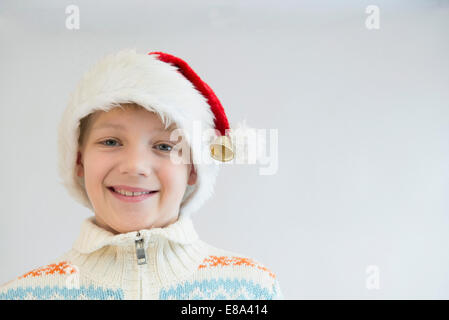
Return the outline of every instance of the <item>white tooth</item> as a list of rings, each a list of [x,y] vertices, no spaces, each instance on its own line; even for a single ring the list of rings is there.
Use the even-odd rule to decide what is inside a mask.
[[[123,195],[128,196],[139,196],[143,194],[147,194],[150,192],[130,192],[123,190],[117,190],[117,192]]]

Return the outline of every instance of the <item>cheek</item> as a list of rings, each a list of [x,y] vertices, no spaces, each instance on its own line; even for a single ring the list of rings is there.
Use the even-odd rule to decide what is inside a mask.
[[[86,184],[90,187],[97,188],[99,184],[103,184],[106,175],[109,169],[110,158],[102,154],[92,152],[87,154],[84,162],[85,172],[85,178]]]
[[[180,193],[184,193],[187,183],[187,169],[186,165],[168,165],[161,167],[158,175],[161,183],[165,189],[170,190],[173,192]]]

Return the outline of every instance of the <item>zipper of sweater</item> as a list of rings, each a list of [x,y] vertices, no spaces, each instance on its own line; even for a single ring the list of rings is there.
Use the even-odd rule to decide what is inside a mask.
[[[137,260],[137,264],[139,265],[143,265],[147,263],[146,255],[144,245],[144,241],[143,237],[140,233],[139,230],[136,235],[135,243]],[[143,291],[142,284],[142,267],[138,267],[139,287],[139,295],[140,301],[142,298]]]
[[[137,232],[135,243],[137,259],[137,263],[138,265],[142,265],[147,263],[146,255],[144,247],[144,240],[140,233],[141,232]]]

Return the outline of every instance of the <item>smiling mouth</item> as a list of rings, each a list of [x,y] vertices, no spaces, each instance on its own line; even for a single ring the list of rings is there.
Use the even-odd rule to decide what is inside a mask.
[[[107,189],[108,189],[116,194],[126,197],[132,198],[135,197],[139,197],[151,194],[158,192],[158,191],[140,192],[120,192],[115,190],[114,187],[107,187]]]

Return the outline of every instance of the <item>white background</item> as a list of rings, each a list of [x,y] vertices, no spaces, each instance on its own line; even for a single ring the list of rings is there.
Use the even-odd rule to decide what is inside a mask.
[[[279,130],[279,168],[275,175],[261,176],[257,165],[224,166],[219,176],[215,196],[192,217],[200,237],[212,245],[253,257],[275,272],[287,299],[384,299],[449,298],[449,1],[94,1],[2,1],[0,5],[0,162],[0,284],[50,261],[68,250],[78,235],[82,220],[94,214],[70,198],[57,177],[57,126],[70,94],[83,74],[101,57],[124,48],[136,48],[138,52],[163,51],[181,57],[211,86],[221,101],[232,125],[244,119],[253,127]],[[79,5],[80,30],[67,30],[65,7],[71,4]],[[365,25],[367,5],[377,5],[380,10],[380,30],[368,30]],[[379,289],[368,289],[366,284],[370,264],[379,269]]]

